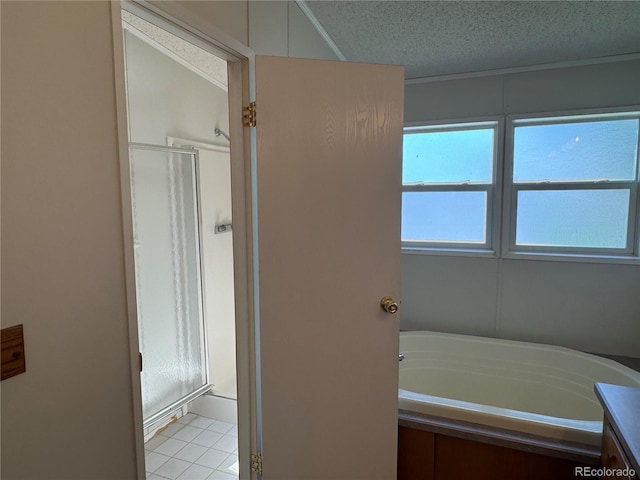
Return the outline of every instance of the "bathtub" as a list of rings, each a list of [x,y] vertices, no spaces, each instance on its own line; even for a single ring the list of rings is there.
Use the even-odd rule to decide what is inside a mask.
[[[594,393],[594,382],[640,387],[640,373],[611,360],[565,348],[546,345],[461,335],[417,331],[400,333],[400,352],[404,355],[399,374],[399,409],[406,412],[477,424],[567,442],[593,446],[599,445],[601,440],[603,411]]]

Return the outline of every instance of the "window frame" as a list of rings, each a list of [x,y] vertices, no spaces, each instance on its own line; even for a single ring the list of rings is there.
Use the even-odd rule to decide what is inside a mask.
[[[637,144],[635,172],[635,180],[590,181],[513,182],[513,173],[515,158],[514,146],[515,130],[517,126],[555,125],[569,123],[636,118],[640,123],[640,108],[636,106],[613,108],[506,115],[504,151],[506,158],[504,165],[502,233],[502,258],[585,261],[620,263],[636,263],[639,259],[640,249],[639,245],[640,235],[640,131]],[[627,235],[625,248],[516,245],[516,236],[518,205],[518,192],[523,191],[535,191],[602,190],[629,190],[629,208],[627,222]]]
[[[401,183],[402,193],[409,192],[469,192],[486,191],[487,199],[485,225],[486,238],[484,243],[460,242],[408,241],[401,240],[401,252],[411,254],[485,256],[496,257],[500,251],[500,226],[502,195],[504,124],[504,115],[473,118],[452,120],[406,123],[403,130],[403,135],[417,133],[474,130],[492,128],[494,133],[493,138],[493,158],[491,183],[449,183],[443,182],[408,185]]]

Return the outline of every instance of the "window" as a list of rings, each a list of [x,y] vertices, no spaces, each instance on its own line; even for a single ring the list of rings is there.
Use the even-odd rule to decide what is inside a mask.
[[[638,113],[529,119],[514,119],[510,124],[511,144],[509,181],[510,194],[504,197],[509,199],[509,250],[513,252],[530,252],[605,255],[636,255],[636,218],[638,191]]]
[[[402,232],[402,242],[405,247],[472,249],[488,249],[492,247],[493,233],[491,229],[495,197],[497,121],[479,123],[410,128],[405,129],[403,155]]]
[[[499,120],[483,122],[405,128],[404,138],[402,218],[402,244],[405,251],[434,253],[497,254],[501,252],[507,256],[588,259],[639,259],[639,145],[640,111],[580,115],[537,117],[512,116],[506,119],[507,134],[503,135],[503,122]]]

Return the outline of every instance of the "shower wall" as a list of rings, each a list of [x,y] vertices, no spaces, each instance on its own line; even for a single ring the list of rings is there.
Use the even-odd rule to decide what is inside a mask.
[[[135,142],[165,145],[169,136],[228,146],[226,140],[213,134],[216,126],[225,131],[229,131],[227,92],[194,73],[126,30],[124,35],[126,56],[130,141]]]
[[[201,215],[203,230],[202,240],[203,268],[209,354],[210,376],[214,394],[231,399],[237,399],[236,374],[235,314],[234,294],[233,231],[215,234],[215,225],[232,224],[231,209],[231,180],[230,157],[228,152],[200,149],[200,179],[202,187],[201,192]]]

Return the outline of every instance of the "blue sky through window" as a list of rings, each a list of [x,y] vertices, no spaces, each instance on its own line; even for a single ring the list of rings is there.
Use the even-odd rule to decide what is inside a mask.
[[[465,181],[491,183],[492,177],[493,155],[493,129],[481,129],[479,130],[468,130],[437,132],[425,132],[408,134],[404,135],[403,162],[403,183],[426,182],[424,183],[444,182],[457,183]]]
[[[516,245],[540,245],[558,247],[604,248],[625,248],[627,239],[627,228],[630,190],[600,190],[566,190],[520,191],[518,197]]]
[[[514,189],[520,183],[586,182],[584,188],[567,190],[560,187],[556,190],[518,190],[515,232],[515,245],[590,248],[626,248],[631,198],[628,183],[617,188],[596,189],[588,187],[595,182],[637,182],[639,118],[602,118],[586,121],[543,123],[539,120],[517,120],[514,132],[513,152],[505,152],[507,159],[513,154],[513,177]],[[421,191],[403,191],[402,240],[480,244],[487,242],[489,191],[460,191],[459,183],[492,184],[494,173],[494,129],[484,124],[475,129],[467,127],[458,129],[411,132],[404,135],[403,167],[403,184],[420,186]],[[453,184],[444,191],[429,191],[429,185]]]
[[[426,240],[434,242],[457,242],[484,243],[486,239],[486,217],[487,203],[486,192],[404,192],[402,199],[403,204],[402,213],[402,239],[406,241],[415,241]]]
[[[491,184],[493,177],[494,149],[494,128],[484,128],[447,131],[424,131],[404,135],[403,174],[403,183],[408,184],[422,183],[429,184],[461,183],[465,182]],[[402,229],[402,240],[407,241],[422,241],[484,244],[487,240],[487,216],[488,200],[486,191],[441,191],[437,192],[403,192]]]
[[[635,176],[638,134],[638,118],[617,120],[528,126],[519,126],[515,128],[514,148],[514,182],[527,181],[617,180],[633,180]]]

